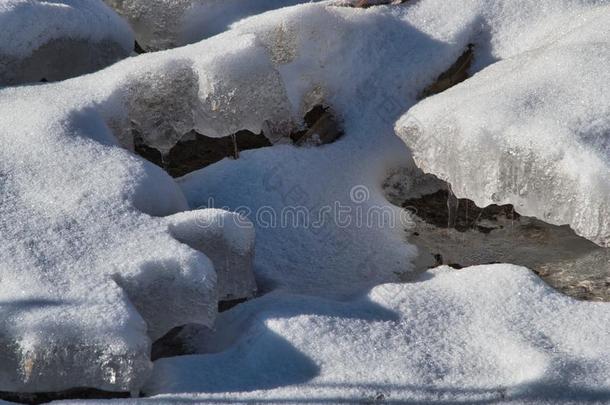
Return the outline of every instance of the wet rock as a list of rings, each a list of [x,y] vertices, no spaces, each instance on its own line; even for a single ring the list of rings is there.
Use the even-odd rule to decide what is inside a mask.
[[[290,137],[297,146],[317,146],[331,143],[335,141],[343,135],[343,131],[335,115],[330,108],[320,105],[316,105],[305,115],[304,120],[306,129],[292,133]]]
[[[413,227],[407,230],[409,241],[418,246],[421,254],[415,265],[421,270],[445,264],[457,269],[478,264],[512,263],[528,267],[554,288],[577,299],[597,301],[610,301],[610,249],[601,247],[577,235],[567,226],[555,226],[533,218],[522,216],[510,205],[492,205],[482,208],[467,199],[458,199],[450,193],[450,186],[441,182],[433,176],[405,171],[395,173],[386,180],[384,187],[389,201],[412,213]]]

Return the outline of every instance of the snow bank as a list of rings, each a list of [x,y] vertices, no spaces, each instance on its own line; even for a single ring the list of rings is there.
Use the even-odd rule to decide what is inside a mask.
[[[4,0],[0,6],[0,85],[18,84],[25,82],[36,82],[42,79],[59,80],[97,70],[129,55],[133,47],[133,35],[129,27],[108,7],[100,0],[70,0],[52,1]]]
[[[485,1],[481,13],[485,28],[473,40],[478,61],[475,69],[500,59],[465,82],[440,95],[426,99],[410,110],[397,124],[396,131],[412,150],[416,161],[421,168],[448,181],[457,195],[471,199],[480,206],[511,203],[522,214],[536,217],[553,224],[568,224],[579,234],[603,246],[610,245],[610,148],[608,136],[610,129],[610,73],[606,67],[610,62],[610,6],[593,3],[585,9],[585,2],[543,2],[534,6],[508,2],[491,6]]]
[[[175,326],[191,322],[211,324],[216,312],[216,275],[208,258],[174,239],[168,227],[178,219],[161,217],[187,208],[183,196],[166,174],[114,145],[110,133],[98,114],[82,105],[70,106],[50,102],[58,94],[70,94],[58,86],[37,86],[0,92],[2,147],[2,216],[3,224],[0,275],[2,282],[0,293],[1,355],[4,360],[0,372],[0,391],[52,391],[70,388],[76,384],[110,390],[137,390],[149,372],[149,339],[157,338]],[[181,223],[196,222],[206,212],[181,214]],[[194,231],[191,237],[182,232],[181,239],[190,240],[198,235]]]
[[[475,266],[458,271],[445,267],[437,268],[413,283],[380,285],[365,296],[350,302],[336,302],[294,295],[272,294],[239,306],[219,316],[215,333],[203,333],[193,339],[201,354],[158,360],[145,390],[147,394],[165,394],[150,400],[190,399],[202,403],[245,401],[278,403],[287,401],[342,402],[375,401],[412,402],[440,400],[469,402],[514,401],[549,403],[607,399],[610,357],[606,349],[610,343],[608,304],[579,302],[553,291],[527,269],[509,265]]]
[[[173,180],[159,168],[134,156],[119,146],[109,126],[128,116],[129,108],[122,96],[125,82],[138,66],[138,62],[129,61],[113,70],[54,84],[0,90],[0,137],[1,143],[0,172],[2,232],[0,236],[0,357],[4,359],[0,367],[0,391],[27,392],[59,391],[79,386],[115,391],[138,391],[150,371],[150,343],[175,327],[189,323],[212,324],[216,314],[218,297],[242,298],[252,295],[254,289],[250,269],[253,239],[251,228],[224,226],[219,219],[226,223],[234,216],[218,211],[193,211],[172,215],[188,209],[184,196]],[[218,268],[222,282],[219,292],[214,266]],[[231,282],[233,268],[243,280]],[[204,253],[212,250],[211,261]]]
[[[308,2],[307,0],[154,0],[103,0],[128,20],[136,32],[137,41],[144,49],[152,51],[173,48],[196,42],[215,35],[227,30],[231,24],[246,17],[272,10]]]
[[[325,43],[336,25],[346,33],[376,25],[352,9],[318,6],[305,6],[268,16],[259,27],[252,23],[209,41],[170,52],[130,58],[96,74],[52,84],[0,90],[0,124],[3,233],[0,237],[2,356],[6,360],[0,370],[0,391],[58,391],[78,385],[116,391],[137,391],[150,371],[149,344],[173,327],[187,323],[212,324],[218,298],[245,298],[253,293],[252,275],[232,283],[228,270],[247,276],[252,256],[252,229],[240,227],[217,229],[214,225],[220,215],[198,211],[171,216],[189,208],[179,188],[162,170],[130,154],[116,143],[129,147],[137,130],[161,150],[191,128],[218,137],[243,129],[270,134],[287,134],[280,128],[297,126],[304,110],[318,100],[304,94],[331,94],[342,69],[323,70],[320,61],[341,56],[350,64],[390,34],[415,45],[400,18],[384,10],[371,14],[379,24],[374,37],[358,36],[359,46],[352,50],[339,40],[329,44],[320,54],[304,53],[314,41]],[[344,201],[354,209],[386,204],[379,187],[388,165],[402,163],[406,148],[392,135],[391,120],[379,119],[385,125],[383,142],[368,139],[369,125],[340,146],[329,147],[327,154],[285,146],[267,150],[258,158],[240,160],[221,176],[209,177],[214,182],[228,181],[232,198],[258,188],[262,179],[274,207],[284,207],[288,191],[298,204]],[[401,230],[385,223],[375,229],[331,223],[322,236],[313,228],[270,230],[257,247],[256,257],[274,267],[263,268],[260,273],[278,283],[323,294],[351,294],[357,286],[398,277],[409,270],[414,251],[403,242]],[[297,179],[320,163],[312,178],[329,180],[303,182],[311,196],[323,199],[306,201],[298,195]],[[291,24],[301,38],[294,46],[281,40],[276,25]],[[366,68],[347,89],[352,93],[384,62]],[[273,176],[263,176],[268,166],[279,162],[290,165],[279,170],[281,189]],[[320,81],[293,78],[298,73],[317,66]],[[241,202],[256,207],[263,203],[259,190]],[[287,64],[282,52],[304,52],[293,64]],[[397,64],[390,65],[404,80],[413,70]],[[352,172],[355,152],[369,164]],[[342,161],[347,172],[335,178],[336,166]],[[374,146],[369,152],[381,154],[368,160],[363,148]],[[398,49],[390,46],[380,59],[386,59]],[[235,171],[254,163],[249,175]],[[348,106],[347,98],[339,98],[336,107]],[[367,186],[350,193],[363,180]],[[376,257],[382,247],[389,253]]]
[[[438,1],[420,1],[397,7],[349,8],[314,3],[271,12],[235,24],[232,30],[192,46],[128,59],[100,72],[55,84],[3,89],[0,95],[0,172],[2,232],[0,236],[0,358],[0,391],[56,391],[79,385],[110,390],[139,390],[150,371],[149,344],[172,328],[186,323],[213,324],[218,297],[229,299],[252,295],[252,275],[246,270],[252,262],[264,291],[284,289],[237,311],[255,310],[261,301],[288,307],[291,301],[315,308],[324,300],[282,294],[307,293],[333,298],[351,297],[378,283],[408,279],[417,251],[403,239],[409,217],[387,203],[380,186],[393,169],[412,165],[409,150],[394,133],[394,122],[417,101],[417,95],[456,60],[481,29],[481,1],[440,9],[443,18],[430,18]],[[339,319],[300,314],[269,321],[269,327],[255,321],[250,345],[220,353],[218,368],[201,367],[201,376],[227,384],[218,386],[237,391],[243,388],[237,369],[252,377],[249,389],[259,389],[257,373],[237,355],[246,352],[267,370],[289,370],[284,377],[298,384],[324,374],[322,356],[337,360],[347,379],[327,379],[325,384],[355,382],[348,397],[359,395],[366,370],[360,364],[372,364],[372,376],[382,382],[383,367],[398,371],[389,382],[401,382],[400,375],[408,375],[419,386],[433,386],[437,379],[452,390],[465,385],[493,397],[502,395],[493,378],[509,387],[544,391],[547,376],[551,384],[563,384],[561,377],[545,370],[560,370],[573,378],[566,388],[588,396],[594,383],[603,387],[608,360],[600,351],[609,342],[598,328],[608,323],[601,306],[575,303],[551,293],[533,281],[533,276],[508,268],[460,273],[436,272],[434,279],[406,286],[377,287],[368,298],[351,304],[328,301],[328,306],[346,308]],[[191,130],[219,138],[243,129],[264,133],[276,143],[286,143],[290,131],[301,126],[305,112],[320,104],[332,107],[346,134],[334,143],[314,149],[280,145],[243,153],[238,161],[224,160],[175,182],[158,168],[128,153],[136,135],[165,152]],[[150,392],[173,391],[185,377],[171,376],[172,361],[168,360],[168,372],[160,366]],[[257,238],[241,216],[215,211],[185,211],[190,207],[226,208],[244,213],[254,224]],[[558,331],[556,325],[568,324],[567,309],[586,321],[567,332]],[[496,279],[500,286],[470,294],[469,286]],[[351,356],[349,342],[359,343],[358,336],[370,340]],[[279,357],[263,362],[261,349],[278,350]],[[296,368],[275,366],[282,358],[295,359]],[[428,352],[420,341],[429,334],[436,346]],[[420,357],[411,357],[398,350],[406,344]],[[499,342],[512,356],[505,356],[489,342]],[[361,323],[348,314],[363,307]],[[334,344],[324,330],[344,336]],[[382,298],[387,288],[397,291],[396,298]],[[222,218],[236,222],[220,229],[216,226]],[[504,296],[509,313],[503,314],[498,300]],[[557,322],[544,304],[556,306]],[[301,346],[304,356],[295,355],[291,345]],[[531,330],[544,330],[545,336],[526,335]],[[500,341],[512,321],[518,325]],[[230,364],[224,356],[241,363],[241,369]],[[273,380],[264,380],[262,388],[273,388]],[[436,359],[435,352],[457,354]],[[461,344],[470,350],[459,358]],[[235,282],[228,270],[244,278]],[[315,339],[335,349],[328,352]],[[408,341],[412,329],[419,340]],[[598,361],[597,369],[584,359]],[[449,352],[444,345],[459,344]]]

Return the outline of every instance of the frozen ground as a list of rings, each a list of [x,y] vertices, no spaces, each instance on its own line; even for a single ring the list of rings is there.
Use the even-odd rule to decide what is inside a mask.
[[[0,280],[0,391],[19,393],[51,392],[84,387],[153,397],[132,401],[228,403],[358,402],[489,402],[572,403],[610,400],[610,318],[607,303],[577,301],[551,289],[530,270],[508,264],[426,270],[434,253],[464,266],[490,261],[522,263],[537,271],[603,273],[607,258],[609,189],[607,56],[610,9],[604,1],[421,1],[359,9],[338,1],[303,4],[236,20],[294,2],[259,2],[260,8],[237,7],[238,2],[199,2],[200,10],[190,14],[207,36],[232,28],[191,46],[132,57],[96,73],[57,83],[0,89]],[[388,178],[400,171],[399,184],[416,181],[417,165],[449,182],[454,192],[481,205],[513,203],[516,211],[539,219],[519,222],[522,244],[510,249],[505,219],[475,223],[490,235],[431,227],[422,233],[424,216],[388,202]],[[159,151],[162,161],[177,144],[196,137],[232,139],[243,130],[266,137],[269,147],[241,152],[176,180],[132,152],[140,145]],[[152,33],[171,47],[182,16],[166,16],[164,9],[170,2],[126,2],[110,2],[127,16],[130,9],[172,26]],[[150,361],[150,344],[171,330],[192,354]],[[461,84],[421,101],[467,51],[474,54]],[[325,145],[324,125],[307,123],[307,112],[325,105],[344,135]],[[76,38],[99,38],[95,24],[81,19]],[[259,296],[217,316],[217,301],[249,298]],[[314,128],[311,141],[297,147],[291,135]],[[97,0],[82,3],[102,16],[112,11]],[[469,244],[486,246],[493,251],[483,258],[468,251]],[[136,36],[149,35],[147,23],[140,27],[129,14]],[[434,182],[419,193],[419,198],[448,185]],[[186,0],[170,10],[175,14],[195,7]],[[40,2],[42,6],[73,10],[63,2]],[[576,237],[567,225],[589,240]]]

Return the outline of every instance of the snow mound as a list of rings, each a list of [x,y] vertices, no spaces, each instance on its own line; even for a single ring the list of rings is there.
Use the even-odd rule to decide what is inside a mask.
[[[52,1],[4,0],[0,6],[0,26],[3,30],[0,34],[0,85],[12,85],[27,82],[37,82],[44,78],[50,81],[59,80],[92,72],[128,56],[133,48],[133,35],[129,27],[108,7],[100,0],[68,0]]]
[[[537,39],[521,38],[534,49],[511,49],[506,41],[517,44],[513,31],[523,25],[522,19],[516,18],[508,34],[507,19],[490,28],[492,54],[501,60],[484,69],[465,82],[441,94],[422,101],[408,112],[396,125],[396,131],[412,150],[417,164],[425,171],[436,175],[449,182],[456,195],[474,200],[479,206],[512,203],[520,214],[536,217],[553,224],[568,224],[579,234],[603,246],[610,246],[610,107],[610,73],[607,68],[610,63],[610,44],[609,40],[610,7],[601,5],[596,9],[578,13],[550,14],[530,36]],[[568,25],[570,29],[551,29],[547,20],[566,21],[570,15],[573,19]]]
[[[218,300],[251,296],[255,287],[248,267],[253,266],[264,291],[282,289],[235,312],[247,314],[265,301],[282,311],[294,302],[313,308],[326,305],[331,315],[343,307],[342,319],[300,313],[242,327],[252,343],[217,354],[218,367],[197,366],[203,376],[234,392],[243,388],[229,356],[253,379],[259,374],[239,356],[245,352],[273,373],[286,369],[285,378],[300,384],[318,375],[323,356],[341,355],[350,379],[359,384],[366,376],[361,364],[373,364],[372,374],[379,382],[387,363],[412,374],[414,383],[426,387],[439,378],[450,387],[481,384],[493,396],[502,395],[493,378],[515,388],[532,380],[563,385],[561,377],[545,370],[559,370],[574,379],[564,385],[575,391],[604,383],[608,360],[600,351],[609,342],[598,328],[608,323],[601,306],[576,303],[549,292],[523,271],[505,267],[480,272],[453,287],[462,274],[439,270],[433,279],[413,285],[376,287],[368,298],[350,304],[281,294],[307,293],[333,298],[351,297],[378,283],[408,279],[417,251],[404,240],[409,217],[385,200],[381,184],[394,169],[412,166],[409,150],[394,133],[394,122],[417,101],[417,95],[456,60],[479,33],[484,2],[452,3],[430,0],[395,7],[349,8],[317,3],[273,11],[234,24],[231,30],[195,45],[126,59],[100,72],[56,84],[0,89],[0,216],[4,224],[0,238],[0,359],[0,391],[58,391],[78,385],[116,391],[137,391],[150,373],[149,343],[177,325],[195,323],[212,326]],[[345,135],[332,144],[310,149],[284,145],[244,152],[238,160],[224,160],[175,182],[160,169],[128,152],[137,136],[164,153],[192,130],[217,138],[243,130],[264,134],[277,143],[287,143],[291,130],[301,126],[304,114],[317,104],[330,107],[342,123]],[[438,333],[447,333],[470,350],[467,357],[434,358],[434,353],[447,353]],[[163,372],[162,361],[151,392],[168,392],[179,386],[182,373]],[[276,359],[293,359],[292,348],[279,335],[315,358],[311,362],[301,356],[279,368]],[[344,354],[361,334],[372,343],[366,350]],[[480,384],[462,373],[461,361],[482,371]],[[565,332],[555,326],[569,324],[568,309],[584,323]],[[247,216],[256,229],[240,215],[206,210],[187,211],[189,207],[225,208]],[[474,284],[484,285],[495,279],[500,287],[465,295]],[[421,343],[426,333],[433,337],[437,351],[426,351]],[[321,330],[335,331],[346,340],[333,343]],[[265,361],[257,355],[278,349],[279,357]],[[549,339],[523,334],[542,327]],[[415,346],[413,359],[399,350],[404,344]],[[512,310],[504,314],[497,299],[513,294],[501,303]],[[419,340],[408,341],[411,330],[420,330]],[[529,322],[534,326],[510,328],[510,323]],[[405,369],[390,353],[402,353]],[[382,294],[388,289],[397,291],[396,299]],[[362,311],[362,323],[348,313]],[[506,340],[500,340],[502,328],[509,328]],[[317,339],[335,349],[327,353]],[[517,353],[504,358],[500,349]],[[263,388],[273,388],[273,381],[265,380]],[[463,342],[468,333],[479,340]],[[431,18],[436,7],[443,18]],[[349,364],[359,356],[367,362]],[[501,348],[484,344],[502,341]],[[232,322],[229,314],[218,325]],[[257,380],[246,388],[259,389]],[[455,322],[458,333],[446,326]],[[589,339],[576,348],[576,340]],[[586,360],[597,361],[597,369]]]
[[[309,2],[308,0],[162,0],[103,0],[110,6],[127,19],[135,30],[138,43],[145,49],[151,51],[168,49],[193,43],[213,36],[227,30],[231,24],[246,17],[262,13],[267,11]]]
[[[106,122],[111,112],[125,107],[113,97],[112,80],[106,94],[94,74],[87,79],[77,79],[51,85],[4,89],[0,91],[1,139],[0,173],[2,232],[0,236],[0,331],[0,391],[25,392],[53,392],[80,386],[115,391],[137,391],[150,373],[150,343],[175,327],[189,323],[212,324],[217,311],[217,297],[250,297],[254,289],[250,267],[253,239],[252,230],[245,221],[230,223],[234,215],[218,211],[193,211],[177,213],[189,209],[184,196],[173,180],[159,168],[134,156],[117,144]],[[215,265],[219,268],[222,289],[218,292]],[[232,268],[241,279],[233,282]],[[101,92],[102,104],[93,101]],[[210,252],[212,261],[203,253]]]
[[[306,400],[316,402],[353,402],[383,399],[400,402],[441,400],[448,401],[525,401],[555,403],[565,400],[604,400],[609,389],[610,357],[606,349],[610,343],[610,316],[606,304],[579,302],[553,291],[527,269],[509,265],[475,266],[459,271],[444,267],[434,269],[413,283],[380,285],[365,296],[349,302],[336,302],[302,296],[274,294],[249,302],[219,316],[216,332],[202,333],[192,339],[201,354],[157,360],[145,393],[160,395],[152,400],[188,399],[203,403],[242,401],[278,402]]]

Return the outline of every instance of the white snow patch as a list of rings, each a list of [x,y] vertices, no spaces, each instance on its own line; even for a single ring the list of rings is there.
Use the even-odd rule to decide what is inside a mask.
[[[610,357],[606,349],[610,343],[610,315],[606,304],[575,301],[552,290],[527,269],[509,265],[474,266],[458,271],[443,266],[429,272],[413,283],[380,285],[371,290],[367,295],[349,302],[337,302],[309,297],[273,293],[240,306],[219,316],[216,332],[197,335],[193,340],[201,354],[158,360],[145,392],[157,395],[152,401],[187,399],[203,403],[245,401],[278,403],[283,401],[344,402],[373,401],[381,396],[388,401],[518,401],[540,403],[557,403],[582,400],[605,400],[609,389]]]

